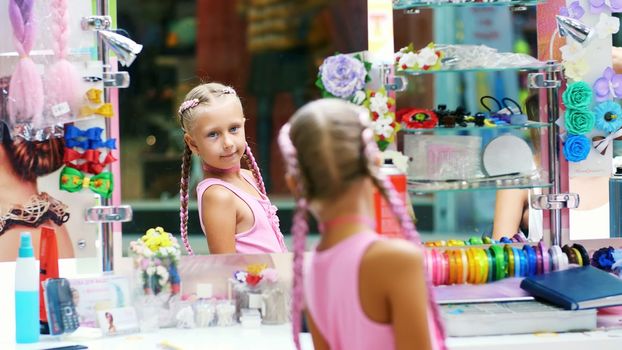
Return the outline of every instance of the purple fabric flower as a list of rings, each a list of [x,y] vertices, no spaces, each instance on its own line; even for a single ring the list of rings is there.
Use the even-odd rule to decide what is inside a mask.
[[[599,78],[594,82],[593,89],[596,100],[600,102],[610,99],[615,98],[622,98],[622,74],[616,74],[611,67],[607,67],[603,72],[603,76]]]
[[[590,10],[591,13],[598,13],[609,10],[614,13],[622,12],[622,0],[589,0]]]
[[[331,56],[325,59],[319,69],[322,83],[326,91],[336,97],[347,99],[365,87],[365,80],[367,72],[362,61],[348,55],[340,54],[339,55]]]
[[[559,11],[560,15],[567,17],[573,18],[574,19],[578,19],[582,18],[585,13],[585,11],[582,6],[581,6],[579,1],[573,1],[568,7],[564,6],[561,7]]]

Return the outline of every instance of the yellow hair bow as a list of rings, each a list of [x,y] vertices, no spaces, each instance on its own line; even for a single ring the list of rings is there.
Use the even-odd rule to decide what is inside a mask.
[[[113,116],[113,108],[112,104],[108,103],[106,103],[96,108],[92,108],[89,106],[83,106],[80,110],[80,116],[84,117],[92,115],[98,115],[109,118]]]
[[[101,99],[103,91],[101,89],[91,88],[86,93],[86,97],[89,102],[93,104],[98,104],[102,103],[102,99]]]

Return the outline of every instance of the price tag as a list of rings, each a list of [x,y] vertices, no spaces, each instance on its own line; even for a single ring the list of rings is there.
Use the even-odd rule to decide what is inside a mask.
[[[63,102],[52,106],[51,108],[53,116],[58,117],[62,115],[70,113],[70,108],[67,102]]]

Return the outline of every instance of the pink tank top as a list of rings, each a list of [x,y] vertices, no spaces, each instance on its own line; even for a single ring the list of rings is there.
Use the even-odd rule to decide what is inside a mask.
[[[205,227],[200,213],[202,213],[202,196],[206,189],[213,185],[220,185],[228,189],[248,205],[252,212],[254,217],[254,224],[247,232],[235,233],[236,253],[247,254],[279,253],[288,251],[283,236],[280,231],[278,218],[276,214],[277,209],[259,190],[252,179],[247,178],[245,174],[241,172],[242,177],[255,188],[262,198],[258,199],[237,187],[219,179],[209,178],[202,181],[197,185],[197,192],[199,216],[202,229],[205,234]]]
[[[364,312],[359,299],[359,273],[361,260],[370,245],[381,238],[375,232],[361,232],[345,239],[329,249],[319,252],[314,252],[304,274],[305,303],[317,327],[332,350],[342,350],[357,349],[362,350],[395,349],[395,341],[392,324],[383,324],[370,320]],[[437,350],[438,341],[432,336],[432,347]],[[430,327],[434,327],[429,312],[428,323]]]

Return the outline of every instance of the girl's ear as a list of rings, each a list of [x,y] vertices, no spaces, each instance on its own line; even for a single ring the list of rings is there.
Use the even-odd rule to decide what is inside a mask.
[[[194,154],[198,155],[198,148],[196,145],[196,143],[192,137],[187,133],[185,133],[184,136],[184,140],[189,147],[190,149],[193,153]]]

